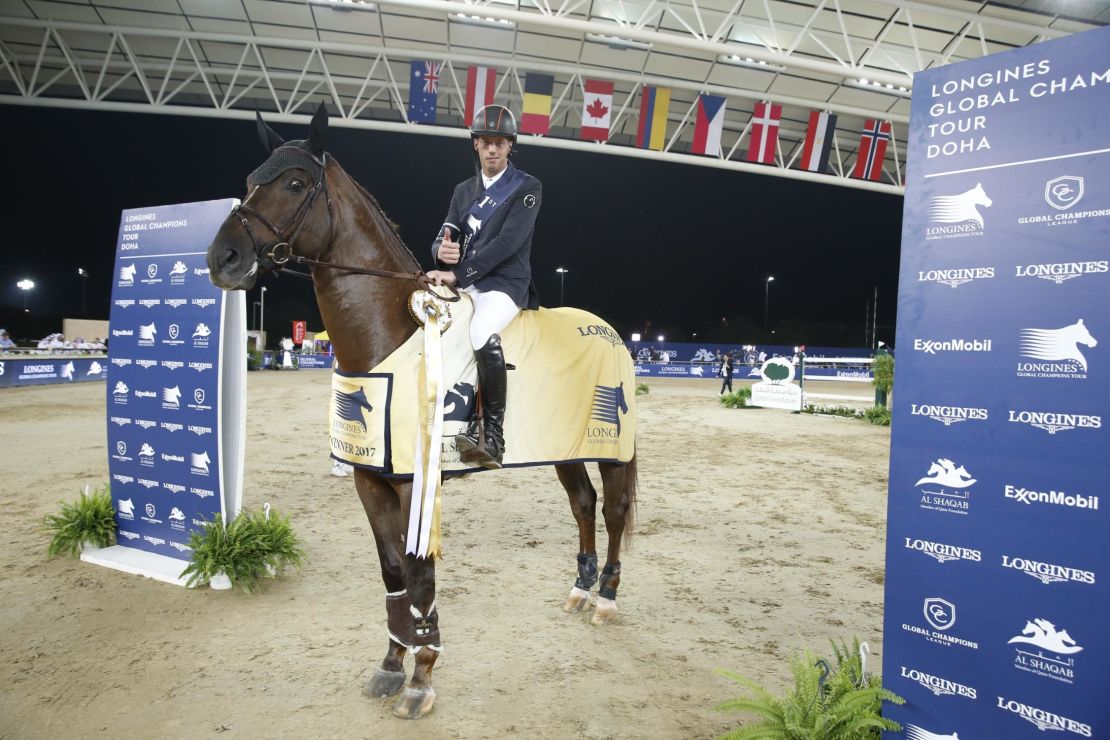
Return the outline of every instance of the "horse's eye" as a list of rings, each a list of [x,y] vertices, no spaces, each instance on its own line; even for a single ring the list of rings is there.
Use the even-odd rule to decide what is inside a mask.
[[[289,182],[288,187],[291,191],[299,193],[304,190],[305,186],[304,182],[298,179],[293,179]]]

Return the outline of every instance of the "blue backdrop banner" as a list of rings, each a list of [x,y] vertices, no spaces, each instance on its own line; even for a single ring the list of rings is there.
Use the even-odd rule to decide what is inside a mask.
[[[211,284],[205,259],[206,248],[236,201],[222,200],[123,211],[119,235],[110,321],[110,345],[107,392],[109,468],[120,545],[187,560],[189,533],[223,511],[220,402],[221,332],[226,294]],[[245,349],[228,348],[245,356]]]
[[[885,686],[906,698],[906,705],[887,709],[910,739],[937,738],[1110,737],[1110,551],[1104,486],[1110,477],[1110,351],[1110,269],[1110,27],[914,75],[899,289],[897,363],[888,506],[883,664]]]
[[[0,360],[0,387],[9,387],[104,380],[107,375],[107,357],[88,358],[68,357],[38,357],[33,359],[8,359]]]

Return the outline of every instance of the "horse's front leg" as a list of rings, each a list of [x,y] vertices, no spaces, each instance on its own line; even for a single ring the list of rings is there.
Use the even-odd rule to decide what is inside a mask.
[[[569,463],[555,466],[559,480],[567,492],[572,512],[579,528],[579,551],[577,557],[578,574],[574,585],[564,604],[564,611],[568,613],[580,612],[589,603],[591,590],[598,578],[595,536],[596,504],[597,494],[589,478],[585,465],[581,463]]]
[[[394,714],[405,719],[417,719],[431,712],[436,700],[436,693],[432,685],[433,668],[442,648],[438,623],[435,586],[435,560],[430,557],[418,558],[413,555],[404,555],[403,570],[409,598],[409,631],[402,638],[414,655],[415,667],[411,680],[394,707]],[[403,512],[409,512],[412,490],[411,482],[392,482],[396,490]]]
[[[389,640],[386,655],[363,691],[366,695],[379,698],[393,695],[400,691],[406,680],[403,662],[408,647],[396,636],[399,632],[407,632],[411,623],[403,570],[403,557],[401,551],[401,509],[396,491],[383,479],[365,471],[357,470],[355,476],[356,488],[372,528],[386,592],[386,605]]]

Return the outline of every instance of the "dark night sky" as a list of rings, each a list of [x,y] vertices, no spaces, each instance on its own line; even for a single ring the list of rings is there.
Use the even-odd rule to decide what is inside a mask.
[[[705,339],[726,342],[761,341],[765,275],[776,276],[769,295],[771,324],[780,328],[775,343],[862,344],[866,306],[876,285],[879,290],[879,338],[892,341],[902,205],[900,197],[833,186],[678,164],[528,146],[526,137],[514,155],[516,165],[544,181],[544,200],[533,248],[533,270],[544,305],[559,304],[559,265],[567,267],[566,302],[597,313],[625,333],[644,329],[686,341],[695,330]],[[242,196],[245,177],[264,157],[250,121],[3,106],[8,169],[5,264],[0,296],[5,321],[17,332],[23,296],[14,283],[26,276],[37,282],[29,300],[34,314],[79,315],[82,306],[77,266],[89,270],[88,315],[107,318],[116,238],[121,209]],[[427,249],[442,221],[454,185],[472,172],[467,140],[332,128],[329,148],[346,170],[375,194],[425,268],[431,267]],[[322,329],[308,282],[267,278],[266,320],[271,336],[287,334],[287,319],[307,318],[310,330]],[[287,138],[304,138],[307,128],[277,124],[272,127]]]

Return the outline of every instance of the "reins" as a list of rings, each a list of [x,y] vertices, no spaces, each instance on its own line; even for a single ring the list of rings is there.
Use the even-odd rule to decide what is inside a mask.
[[[259,212],[243,203],[235,207],[232,212],[251,240],[258,261],[265,269],[311,280],[313,276],[283,267],[291,260],[299,264],[308,265],[312,268],[321,267],[362,275],[411,280],[443,301],[456,302],[460,300],[460,294],[455,286],[441,286],[432,283],[423,271],[401,272],[341,264],[295,254],[293,250],[293,244],[304,226],[305,218],[320,194],[324,193],[328,211],[329,227],[328,247],[332,245],[334,238],[334,219],[331,199],[327,195],[327,166],[328,154],[324,152],[322,161],[303,149],[297,149],[311,157],[322,170],[317,182],[305,195],[289,223],[282,227],[277,226]],[[260,243],[246,216],[256,219],[279,239],[270,243]],[[431,289],[435,287],[447,287],[452,294],[449,298],[441,296]]]

